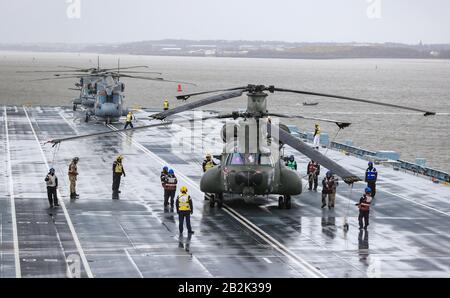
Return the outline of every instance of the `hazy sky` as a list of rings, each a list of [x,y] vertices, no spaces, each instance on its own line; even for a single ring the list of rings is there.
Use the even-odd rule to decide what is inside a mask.
[[[417,44],[421,39],[424,43],[450,43],[450,0],[444,0],[250,0],[72,0],[0,0],[0,43],[31,42],[120,42],[171,38],[194,39],[236,39],[259,40],[308,41],[338,41],[381,42],[392,41]],[[67,2],[80,2],[80,18],[69,18],[67,11],[71,4]],[[76,9],[71,16],[77,16]]]

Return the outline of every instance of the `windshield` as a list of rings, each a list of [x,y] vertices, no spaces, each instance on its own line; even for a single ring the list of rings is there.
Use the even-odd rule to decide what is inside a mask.
[[[266,165],[268,166],[273,165],[272,160],[270,154],[265,154],[253,153],[249,154],[237,153],[233,153],[229,159],[228,160],[228,164],[231,165]]]

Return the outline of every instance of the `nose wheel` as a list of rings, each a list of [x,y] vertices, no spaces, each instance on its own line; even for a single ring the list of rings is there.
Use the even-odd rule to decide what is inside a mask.
[[[291,202],[291,197],[290,195],[286,195],[284,196],[280,196],[278,200],[278,208],[281,209],[291,209],[292,205]]]

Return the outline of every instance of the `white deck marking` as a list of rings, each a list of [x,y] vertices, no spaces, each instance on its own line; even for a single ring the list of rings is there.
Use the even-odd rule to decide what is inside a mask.
[[[239,213],[225,204],[223,210],[262,239],[272,247],[305,270],[312,277],[320,277],[325,278],[328,277],[302,258],[298,256],[286,247],[243,216]],[[155,160],[162,166],[170,164],[159,157],[123,132],[118,133],[129,140],[146,154]],[[185,175],[175,167],[171,166],[178,174],[178,176],[182,178],[193,188],[200,192],[201,192],[197,184]],[[116,132],[118,129],[111,125],[107,126]]]
[[[273,263],[269,258],[265,257],[263,257],[263,261],[264,259],[267,263],[272,264]]]
[[[15,201],[14,188],[12,172],[11,155],[9,139],[8,122],[6,106],[4,106],[4,114],[6,137],[6,144],[8,165],[9,187],[10,196],[11,212],[12,221],[13,237],[15,268],[16,278],[21,278],[21,272],[19,252],[19,248],[18,233],[16,216]]]
[[[89,278],[93,278],[94,277],[92,273],[91,269],[85,255],[84,250],[83,250],[72,222],[66,207],[63,199],[61,198],[60,203],[62,208],[68,225],[75,243],[81,259],[86,272]],[[42,158],[48,170],[49,169],[49,165],[36,133],[26,109],[23,105],[23,109],[27,118],[35,139],[37,143],[41,153]],[[61,197],[59,192],[59,190],[57,195]]]
[[[125,247],[124,251],[127,256],[127,257],[132,265],[138,273],[140,277],[140,278],[144,278],[143,274],[142,273],[139,269],[137,265],[134,261],[126,248]]]

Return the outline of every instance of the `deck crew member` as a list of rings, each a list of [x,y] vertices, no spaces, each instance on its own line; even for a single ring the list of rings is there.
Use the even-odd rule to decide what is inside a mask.
[[[129,111],[126,117],[126,123],[124,127],[124,129],[128,129],[127,128],[129,125],[132,129],[133,127],[132,121],[134,120],[133,112]]]
[[[204,161],[203,159],[202,168],[204,173],[210,169],[217,165],[212,158],[211,154],[208,153],[205,157]]]
[[[74,157],[72,160],[72,161],[69,166],[68,174],[70,183],[70,198],[73,199],[78,199],[79,195],[76,192],[76,183],[78,174],[77,167],[77,166],[79,159],[78,157]]]
[[[320,129],[319,124],[315,124],[315,129],[314,133],[313,137],[314,135],[313,147],[318,150],[320,145],[320,133],[321,133]]]
[[[58,179],[55,173],[55,169],[51,168],[46,176],[44,180],[45,180],[47,186],[47,190],[48,200],[51,208],[59,206],[58,201],[57,195]]]
[[[194,232],[191,227],[190,219],[190,215],[194,214],[193,213],[193,205],[192,200],[190,196],[187,192],[188,191],[186,186],[182,186],[180,190],[181,191],[180,195],[177,196],[176,203],[176,208],[177,212],[179,215],[179,228],[180,236],[183,232],[183,227],[185,218],[186,220],[186,224],[188,231],[189,234],[193,234]]]
[[[313,188],[313,183],[314,185],[314,191],[317,191],[318,183],[318,177],[320,173],[320,165],[313,160],[312,160],[308,163],[307,168],[307,172],[308,176],[309,186],[308,190],[312,190]]]
[[[338,183],[337,179],[334,177],[331,171],[328,171],[322,182],[322,204],[321,208],[323,208],[327,205],[327,201],[326,200],[328,196],[328,205],[329,209],[334,208],[335,204],[336,190]]]
[[[166,98],[163,103],[163,110],[165,111],[169,110],[169,102]]]
[[[177,179],[172,168],[168,172],[168,174],[164,176],[164,190],[165,188],[164,197],[164,207],[167,207],[169,204],[169,197],[170,199],[170,203],[172,210],[174,206],[174,202],[177,186]]]
[[[123,161],[123,156],[119,155],[113,163],[112,169],[113,173],[113,180],[112,187],[113,195],[113,199],[118,199],[118,194],[122,192],[119,191],[122,174],[124,177],[126,176],[122,161]]]
[[[163,197],[164,199],[166,195],[165,192],[166,192],[165,187],[165,178],[168,174],[168,172],[169,168],[166,166],[164,166],[161,172],[160,177],[161,185],[164,191],[164,195]]]
[[[204,161],[203,159],[202,168],[204,173],[208,171],[210,169],[217,165],[213,159],[212,158],[211,154],[208,153],[205,157]],[[213,194],[205,193],[204,199],[207,200],[209,200],[209,197]]]
[[[376,168],[373,166],[373,162],[369,162],[368,164],[368,168],[366,169],[365,178],[365,182],[367,182],[367,188],[368,186],[371,190],[371,197],[373,198],[375,197],[376,189],[377,174],[378,175]]]
[[[297,161],[296,163],[294,155],[290,155],[290,156],[287,162],[286,161],[286,166],[292,170],[297,170]]]
[[[369,217],[370,207],[372,200],[372,195],[371,197],[372,190],[369,186],[365,188],[365,193],[360,199],[359,203],[355,204],[359,209],[359,214],[358,218],[359,224],[359,228],[360,230],[364,229],[366,230],[369,224]],[[364,219],[364,223],[363,225],[363,221]]]

